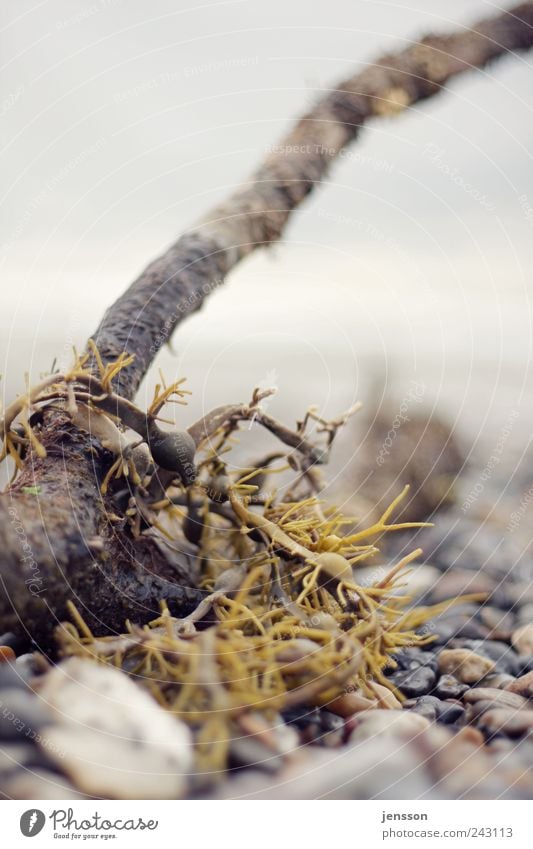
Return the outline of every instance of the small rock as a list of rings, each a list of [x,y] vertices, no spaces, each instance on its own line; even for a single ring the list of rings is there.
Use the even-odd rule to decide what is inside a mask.
[[[45,658],[35,653],[27,653],[17,657],[15,665],[20,675],[27,680],[43,672],[48,667]]]
[[[441,723],[448,724],[456,723],[461,720],[465,712],[464,707],[459,703],[451,701],[445,701],[441,703],[442,707],[438,719]]]
[[[495,703],[488,699],[483,699],[467,705],[465,715],[467,722],[472,723],[479,719],[485,713],[496,708]]]
[[[533,655],[523,655],[518,658],[519,662],[518,665],[517,678],[533,670]]]
[[[501,689],[505,689],[507,685],[515,680],[515,676],[503,673],[489,673],[484,680],[483,685],[492,688]]]
[[[513,632],[511,640],[514,647],[520,655],[533,655],[533,624],[526,624]]]
[[[506,643],[502,641],[490,640],[474,640],[471,639],[462,641],[460,647],[469,649],[477,653],[494,661],[495,663],[494,671],[500,673],[509,674],[513,676],[517,675],[519,667],[519,658],[512,648]]]
[[[16,658],[15,653],[11,647],[6,645],[0,645],[0,663],[5,662],[13,662]]]
[[[21,639],[16,635],[12,632],[6,632],[0,635],[0,646],[7,646],[11,648],[16,652],[19,648],[21,644]]]
[[[143,799],[176,798],[183,795],[193,762],[191,735],[186,725],[160,707],[152,697],[118,669],[77,658],[69,658],[44,676],[40,691],[41,698],[54,710],[56,723],[46,730],[46,753],[73,781],[78,788],[91,795],[123,799]]]
[[[413,669],[402,670],[392,673],[389,677],[392,683],[407,697],[411,698],[427,694],[433,687],[437,677],[435,671],[429,667],[417,666]]]
[[[367,698],[359,693],[353,692],[340,695],[328,703],[328,710],[340,717],[347,718],[361,711],[372,709],[378,707],[378,702]]]
[[[409,702],[404,703],[404,708],[408,708],[432,721],[438,721],[447,724],[451,724],[461,718],[464,712],[463,706],[459,703],[443,701],[434,696],[427,695],[413,701],[413,706]]]
[[[444,649],[439,656],[439,668],[442,673],[454,674],[459,680],[465,683],[476,683],[484,678],[488,673],[494,669],[495,665],[494,661],[477,654],[469,649]]]
[[[440,701],[438,698],[426,695],[421,697],[404,702],[403,708],[414,712],[426,718],[431,722],[436,722],[439,714],[438,708]]]
[[[402,708],[402,704],[390,689],[385,686],[375,682],[369,682],[368,685],[375,695],[380,708],[386,708],[398,710]]]
[[[36,695],[30,690],[16,687],[0,689],[0,704],[1,708],[0,719],[0,739],[11,740],[27,738],[32,740],[40,729],[52,721],[49,713]]]
[[[0,690],[3,688],[26,688],[26,677],[16,663],[8,663],[10,662],[0,664]]]
[[[478,615],[480,621],[490,629],[491,637],[495,639],[503,639],[508,640],[515,626],[515,616],[512,610],[504,611],[492,606],[486,605],[480,608]]]
[[[496,688],[482,687],[469,689],[463,697],[465,702],[471,704],[481,701],[488,701],[495,706],[504,707],[512,709],[520,709],[527,705],[527,701],[524,697],[512,692]]]
[[[533,621],[533,604],[531,602],[520,607],[517,614],[517,621],[518,625],[522,625],[531,624]]]
[[[438,697],[442,699],[460,699],[467,690],[469,685],[459,682],[454,676],[447,674],[440,676],[435,688],[435,692]]]
[[[358,742],[373,738],[380,738],[384,735],[399,736],[405,739],[409,739],[415,737],[429,727],[430,723],[426,718],[410,711],[399,711],[384,709],[377,709],[357,716],[355,727],[350,736],[350,742]]]
[[[43,767],[49,766],[46,756],[35,746],[24,740],[14,742],[3,742],[0,751],[0,785],[4,784],[4,775],[15,770]]]
[[[510,710],[502,708],[494,708],[485,712],[479,724],[480,728],[490,733],[502,733],[511,737],[518,737],[527,733],[533,729],[533,710]]]
[[[509,683],[505,688],[507,690],[513,693],[517,693],[528,699],[533,699],[533,671],[532,671]]]
[[[402,670],[414,669],[417,667],[427,667],[432,668],[435,672],[437,669],[437,659],[435,653],[426,649],[423,649],[415,646],[398,651],[393,657],[397,665],[397,669]]]
[[[279,771],[283,763],[283,759],[281,755],[274,752],[265,745],[260,739],[251,737],[239,737],[231,741],[229,751],[229,756],[230,768],[234,770],[244,767],[252,767],[266,771],[274,774]]]
[[[26,800],[30,799],[49,800],[68,800],[72,799],[77,800],[85,798],[65,777],[44,769],[33,769],[29,771],[18,771],[5,781],[2,789],[12,799]]]

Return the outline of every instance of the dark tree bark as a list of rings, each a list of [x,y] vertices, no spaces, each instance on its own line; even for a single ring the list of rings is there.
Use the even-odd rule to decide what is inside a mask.
[[[338,153],[355,139],[364,123],[375,117],[392,114],[440,92],[449,79],[470,69],[482,67],[499,56],[533,46],[533,2],[526,2],[469,29],[446,36],[430,36],[396,54],[383,56],[379,62],[331,89],[294,127],[243,186],[153,262],[108,310],[93,337],[105,362],[113,361],[124,351],[135,355],[135,361],[120,374],[115,385],[120,394],[131,400],[160,347],[167,341],[180,321],[199,308],[210,293],[246,254],[279,238],[290,215],[323,178]],[[125,617],[141,623],[157,614],[159,600],[165,598],[175,613],[187,612],[199,599],[198,591],[189,586],[195,565],[192,553],[183,552],[172,566],[151,538],[132,539],[123,521],[110,522],[108,515],[116,509],[100,491],[100,483],[111,459],[88,433],[75,430],[65,413],[48,412],[41,437],[48,456],[40,460],[30,451],[25,467],[8,493],[0,497],[0,628],[27,632],[44,648],[51,647],[53,625],[65,616],[67,599],[74,599],[91,626],[100,632],[122,630]]]

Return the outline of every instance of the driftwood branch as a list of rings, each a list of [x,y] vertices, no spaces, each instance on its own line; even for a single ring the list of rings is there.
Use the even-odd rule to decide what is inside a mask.
[[[450,79],[473,68],[480,68],[507,52],[530,48],[533,43],[533,3],[527,1],[496,17],[482,22],[457,34],[430,36],[397,54],[383,56],[377,63],[338,84],[296,123],[257,170],[227,201],[216,207],[194,228],[185,234],[160,257],[150,264],[140,276],[108,310],[94,336],[103,357],[113,361],[122,351],[135,352],[135,362],[121,374],[120,393],[132,398],[156,354],[182,320],[201,307],[203,302],[242,258],[257,248],[272,243],[280,237],[291,213],[324,178],[336,157],[358,134],[362,126],[372,118],[398,113],[421,100],[438,94]]]
[[[291,213],[324,178],[336,156],[354,139],[368,119],[397,113],[426,98],[438,94],[450,78],[474,68],[480,68],[501,55],[533,46],[533,2],[527,2],[469,29],[447,36],[430,36],[399,53],[382,57],[381,61],[332,88],[307,115],[303,116],[245,184],[153,262],[108,310],[93,337],[104,362],[112,362],[125,352],[136,355],[133,362],[119,374],[114,390],[124,399],[132,399],[157,353],[181,321],[196,310],[240,260],[255,249],[279,239]],[[192,586],[195,567],[194,556],[186,549],[173,558],[165,557],[152,537],[133,538],[122,516],[113,516],[115,508],[99,487],[112,461],[94,437],[74,427],[66,412],[45,410],[40,439],[47,452],[44,458],[29,450],[23,470],[10,490],[0,498],[0,628],[25,631],[45,648],[52,645],[52,627],[66,615],[66,600],[74,599],[89,624],[100,631],[121,630],[127,616],[138,623],[154,617],[163,598],[182,615],[198,603],[199,593]]]

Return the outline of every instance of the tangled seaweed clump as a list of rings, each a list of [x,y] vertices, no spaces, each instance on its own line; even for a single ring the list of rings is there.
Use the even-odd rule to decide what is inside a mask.
[[[171,540],[174,547],[194,547],[199,568],[196,583],[206,596],[186,618],[176,618],[162,599],[160,616],[145,626],[127,622],[126,634],[115,636],[95,636],[72,603],[72,620],[57,628],[58,645],[63,656],[81,656],[119,668],[149,691],[159,703],[187,724],[194,735],[197,772],[214,774],[228,767],[231,741],[240,735],[250,716],[259,714],[274,724],[281,713],[297,706],[326,706],[347,690],[374,699],[376,685],[385,686],[401,698],[384,672],[397,666],[393,655],[406,646],[424,646],[434,638],[419,627],[457,600],[429,607],[409,607],[410,597],[402,593],[402,581],[411,562],[421,553],[419,549],[404,557],[383,577],[367,586],[357,580],[357,566],[378,552],[376,544],[384,533],[420,527],[421,523],[390,521],[409,488],[405,487],[372,526],[365,528],[318,498],[323,483],[316,467],[325,461],[336,433],[358,406],[333,421],[325,421],[312,408],[293,431],[266,414],[260,404],[272,391],[255,391],[250,404],[222,406],[169,440],[158,427],[160,409],[172,398],[183,404],[182,381],[168,387],[161,381],[147,414],[113,392],[112,380],[129,361],[126,357],[105,366],[93,350],[99,377],[89,371],[87,358],[78,359],[69,374],[50,376],[7,410],[2,423],[6,450],[19,465],[22,449],[43,450],[31,425],[33,411],[51,403],[70,413],[73,425],[90,431],[112,455],[101,489],[114,514],[122,510],[132,539],[147,533]],[[251,420],[269,430],[284,446],[243,471],[232,471],[228,460],[241,422]],[[266,492],[266,483],[275,474],[282,483]],[[127,481],[129,497],[124,506],[123,483]],[[23,430],[14,429],[17,414]],[[154,442],[166,451],[152,451]],[[137,439],[125,434],[136,430]]]

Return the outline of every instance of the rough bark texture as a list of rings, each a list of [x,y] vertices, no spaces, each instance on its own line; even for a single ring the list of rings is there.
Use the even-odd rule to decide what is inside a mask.
[[[290,214],[324,177],[336,155],[351,142],[368,119],[394,113],[439,92],[448,79],[471,68],[482,67],[498,56],[533,46],[533,2],[527,2],[461,33],[445,36],[431,36],[395,55],[384,56],[378,63],[338,85],[296,124],[246,184],[149,266],[107,312],[94,336],[104,360],[111,361],[124,351],[135,354],[135,362],[121,374],[116,390],[131,399],[155,356],[181,320],[200,307],[207,296],[244,255],[279,238]],[[110,524],[105,513],[116,509],[100,495],[99,485],[110,459],[88,434],[75,430],[63,413],[47,413],[41,439],[48,453],[44,461],[30,455],[24,470],[11,490],[0,498],[0,630],[15,629],[29,634],[44,648],[50,646],[52,628],[66,613],[66,601],[72,598],[97,632],[122,629],[125,617],[141,623],[157,613],[159,599],[166,598],[175,612],[188,611],[198,600],[198,592],[187,587],[194,558],[184,552],[173,568],[151,539],[133,540],[123,524]]]

